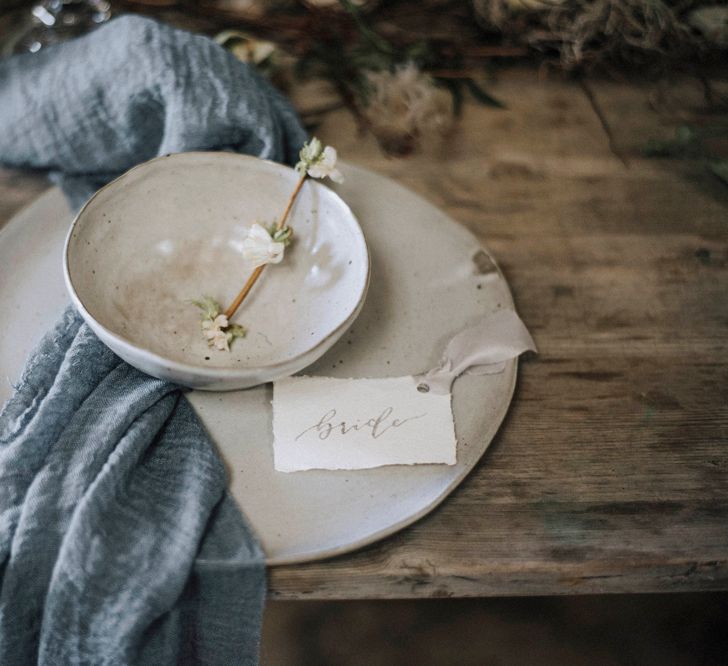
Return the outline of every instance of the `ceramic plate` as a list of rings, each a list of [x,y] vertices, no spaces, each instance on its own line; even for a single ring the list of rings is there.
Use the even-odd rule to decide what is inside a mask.
[[[490,443],[506,413],[515,386],[517,361],[510,361],[501,375],[463,376],[454,383],[453,400],[458,446],[456,465],[396,466],[357,471],[311,471],[286,474],[273,469],[270,385],[228,393],[192,392],[189,397],[221,451],[230,473],[230,487],[261,540],[270,564],[303,562],[349,551],[402,529],[435,507],[474,467]],[[371,257],[371,282],[365,307],[350,330],[305,373],[338,377],[377,377],[409,375],[433,368],[449,338],[498,306],[513,305],[508,286],[492,260],[469,232],[431,204],[387,178],[344,163],[345,183],[335,188],[355,214],[365,234]],[[49,328],[68,302],[63,283],[61,253],[71,217],[60,192],[53,188],[0,229],[0,329],[0,402],[8,398],[25,358],[42,333]]]

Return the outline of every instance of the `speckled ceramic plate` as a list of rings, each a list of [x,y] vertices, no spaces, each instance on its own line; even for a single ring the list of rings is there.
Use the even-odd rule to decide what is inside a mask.
[[[274,471],[271,422],[271,385],[228,393],[192,392],[191,400],[220,449],[230,472],[230,488],[260,537],[270,564],[301,562],[346,552],[391,534],[426,514],[448,495],[481,458],[505,416],[515,387],[517,361],[510,361],[501,375],[461,376],[454,385],[453,404],[458,442],[457,465],[396,466],[357,471],[311,471],[288,474]],[[508,286],[488,255],[469,232],[431,204],[388,179],[351,165],[341,166],[347,182],[335,188],[356,215],[367,239],[372,262],[370,291],[363,310],[349,332],[305,373],[338,377],[375,377],[411,375],[434,367],[448,339],[498,306],[513,304]],[[50,190],[0,230],[0,402],[10,396],[12,382],[19,376],[25,357],[68,302],[63,283],[61,253],[71,216],[59,191]]]

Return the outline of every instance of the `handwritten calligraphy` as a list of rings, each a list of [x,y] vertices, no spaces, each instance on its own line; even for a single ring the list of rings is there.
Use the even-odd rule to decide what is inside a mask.
[[[393,417],[394,407],[387,407],[380,414],[368,418],[351,421],[337,420],[337,409],[329,409],[318,421],[298,434],[294,440],[297,441],[308,433],[315,433],[319,440],[326,440],[333,435],[345,436],[353,432],[367,432],[374,439],[378,439],[391,430],[398,428],[411,421],[425,417],[426,413],[404,418]]]

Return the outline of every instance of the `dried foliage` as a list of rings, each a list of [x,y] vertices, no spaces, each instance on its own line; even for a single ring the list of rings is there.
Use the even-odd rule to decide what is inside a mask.
[[[503,105],[487,92],[497,63],[531,57],[570,70],[637,68],[653,65],[657,70],[690,69],[700,60],[720,64],[721,44],[728,44],[727,29],[711,11],[725,9],[725,0],[235,0],[233,0],[204,0],[184,3],[185,13],[193,13],[213,31],[215,26],[247,33],[246,39],[224,43],[239,56],[253,61],[283,89],[312,78],[330,81],[340,100],[306,111],[311,126],[327,112],[342,105],[352,112],[362,132],[373,132],[386,152],[402,154],[415,150],[423,139],[447,136],[457,119],[463,100],[469,98],[497,108]],[[257,55],[274,49],[272,57],[261,64]],[[127,4],[132,0],[114,0],[115,6]],[[696,10],[702,13],[696,23]]]
[[[412,151],[421,137],[447,136],[453,125],[453,105],[451,97],[443,88],[433,85],[431,78],[423,73],[414,63],[410,62],[391,70],[371,71],[367,73],[368,90],[367,104],[363,112],[373,133],[387,152],[397,154],[405,154]]]
[[[381,17],[374,22],[349,0],[340,0],[340,10],[309,11],[306,31],[294,46],[299,55],[295,70],[297,79],[322,78],[331,82],[345,104],[356,117],[362,130],[372,132],[387,153],[406,154],[415,150],[423,139],[435,139],[447,136],[459,112],[463,98],[468,94],[479,103],[497,107],[503,106],[483,88],[484,70],[482,59],[478,65],[472,67],[457,33],[441,33],[434,37],[426,31],[419,33],[405,30],[399,22]]]
[[[704,46],[688,25],[686,14],[696,3],[692,2],[670,2],[662,0],[473,0],[474,9],[482,25],[488,28],[496,28],[510,39],[542,53],[556,55],[564,68],[569,70],[607,62],[637,66],[650,62],[671,61],[700,53]]]

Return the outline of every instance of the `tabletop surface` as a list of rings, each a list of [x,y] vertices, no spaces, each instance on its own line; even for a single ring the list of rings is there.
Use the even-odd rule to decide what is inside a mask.
[[[536,340],[541,354],[522,363],[511,410],[488,452],[461,486],[434,512],[399,534],[352,554],[305,565],[277,567],[268,572],[271,599],[441,597],[720,590],[728,588],[728,189],[698,160],[646,160],[641,152],[648,138],[666,138],[705,102],[700,82],[686,78],[667,83],[567,82],[526,68],[502,72],[490,90],[507,104],[505,111],[466,104],[459,131],[446,141],[430,140],[419,153],[402,160],[385,157],[371,137],[358,135],[353,119],[343,110],[328,114],[316,133],[348,160],[387,175],[425,196],[475,233],[496,257],[510,284],[520,313]],[[0,226],[48,186],[42,177],[0,169]]]

